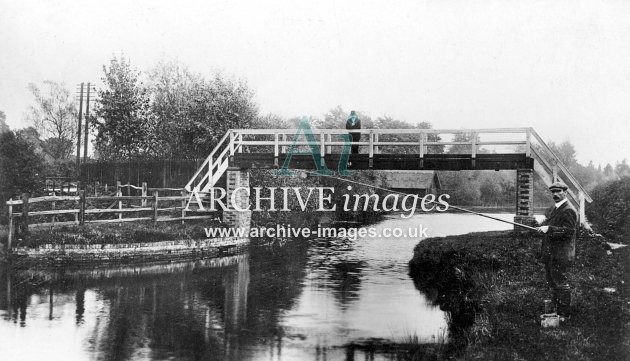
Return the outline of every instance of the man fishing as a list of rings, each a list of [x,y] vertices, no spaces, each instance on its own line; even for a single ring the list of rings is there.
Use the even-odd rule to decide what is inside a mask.
[[[566,192],[568,188],[564,182],[556,181],[549,188],[555,205],[548,209],[545,215],[545,219],[536,230],[544,234],[542,245],[542,260],[544,264],[547,283],[552,290],[552,301],[557,313],[564,316],[570,315],[571,289],[567,279],[567,275],[575,258],[576,234],[576,229],[578,222],[578,214],[574,207],[568,201]]]

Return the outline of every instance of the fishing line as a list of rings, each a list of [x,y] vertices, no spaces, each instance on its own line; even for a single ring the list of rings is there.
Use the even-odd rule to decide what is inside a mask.
[[[326,175],[314,172],[308,171],[304,172],[315,176],[322,176],[346,182],[360,185],[384,191],[386,192],[404,195],[414,195],[407,193],[393,190],[369,184],[334,176],[330,175]],[[527,225],[502,219],[484,214],[452,205],[449,204],[449,207],[468,213],[473,214],[487,218],[506,223],[525,228],[534,231],[538,231],[538,229]],[[439,202],[426,200],[426,202],[439,204]]]

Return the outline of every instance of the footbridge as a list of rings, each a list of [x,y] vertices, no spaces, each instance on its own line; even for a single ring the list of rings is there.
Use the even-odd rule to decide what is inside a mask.
[[[370,129],[352,130],[361,133],[360,148],[359,154],[348,154],[350,150],[345,129],[312,129],[309,137],[304,134],[303,129],[231,129],[225,134],[185,187],[189,192],[208,193],[222,177],[226,176],[228,197],[235,188],[249,186],[249,169],[280,169],[289,158],[290,169],[317,169],[313,154],[296,154],[296,149],[318,153],[321,164],[332,170],[337,170],[340,163],[345,163],[350,170],[437,170],[441,171],[478,170],[516,170],[515,221],[528,224],[533,221],[533,184],[535,171],[548,186],[559,179],[567,184],[569,201],[579,210],[581,223],[585,221],[585,203],[593,200],[558,157],[546,144],[533,128],[492,128],[488,129]],[[224,212],[224,220],[239,226],[250,221],[239,218],[238,212]]]

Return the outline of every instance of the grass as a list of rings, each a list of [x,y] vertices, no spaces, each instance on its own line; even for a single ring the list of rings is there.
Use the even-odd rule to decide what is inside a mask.
[[[162,222],[155,225],[150,222],[136,222],[116,224],[87,224],[83,226],[74,225],[30,230],[28,236],[24,237],[16,236],[13,243],[14,247],[36,247],[46,244],[118,244],[152,242],[187,239],[201,239],[206,237],[203,227],[222,227],[220,221],[189,221],[182,225],[177,222]],[[0,243],[6,244],[8,233],[4,230],[0,230]]]
[[[500,360],[626,360],[630,355],[630,298],[622,292],[627,283],[628,251],[619,251],[608,255],[602,238],[583,233],[578,240],[578,257],[570,275],[573,291],[574,314],[557,329],[541,329],[539,317],[543,312],[543,300],[549,298],[550,293],[544,280],[543,266],[539,261],[540,237],[532,233],[489,232],[425,240],[417,245],[410,266],[410,273],[419,290],[437,289],[439,296],[434,302],[450,312],[449,329],[449,344],[430,356],[424,353],[409,353],[405,359]],[[604,288],[614,288],[616,292],[608,292]]]

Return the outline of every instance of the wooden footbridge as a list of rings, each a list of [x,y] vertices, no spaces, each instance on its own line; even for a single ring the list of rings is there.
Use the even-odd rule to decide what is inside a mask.
[[[332,170],[336,170],[339,163],[347,160],[348,169],[401,170],[516,170],[517,183],[516,202],[516,220],[523,222],[533,219],[533,172],[537,173],[547,185],[559,179],[569,185],[568,198],[579,211],[581,222],[585,220],[584,210],[585,202],[592,202],[588,194],[558,157],[545,143],[533,128],[494,128],[490,129],[367,129],[357,130],[362,134],[359,154],[348,154],[350,146],[342,139],[349,131],[342,129],[312,129],[310,140],[306,138],[303,129],[234,129],[228,131],[185,187],[188,192],[207,193],[228,170],[227,190],[240,186],[248,186],[247,170],[253,168],[272,169],[282,167],[288,156],[291,169],[315,169],[317,165],[311,154],[291,154],[290,147],[296,147],[313,152],[313,146],[321,157],[320,161]]]

